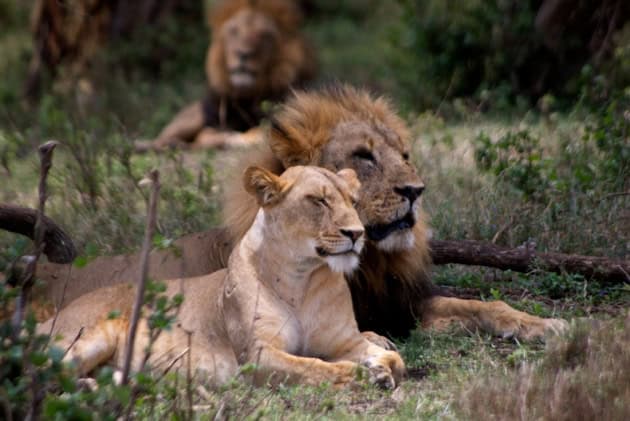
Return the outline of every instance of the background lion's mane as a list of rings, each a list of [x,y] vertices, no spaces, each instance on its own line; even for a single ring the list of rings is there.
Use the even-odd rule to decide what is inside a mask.
[[[209,22],[213,34],[217,33],[223,24],[240,11],[246,8],[251,8],[264,14],[274,21],[280,32],[280,48],[276,51],[274,62],[269,68],[269,72],[263,76],[264,82],[260,92],[256,92],[254,96],[263,98],[281,95],[287,91],[289,87],[301,81],[309,80],[314,76],[316,64],[313,59],[314,55],[310,46],[299,33],[300,26],[303,20],[302,12],[295,1],[285,0],[223,0],[213,7],[209,15]],[[223,96],[230,96],[231,90],[225,60],[224,44],[213,41],[208,51],[206,63],[206,73],[211,90]]]

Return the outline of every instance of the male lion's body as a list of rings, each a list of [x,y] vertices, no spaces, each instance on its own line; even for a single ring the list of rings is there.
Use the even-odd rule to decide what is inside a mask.
[[[205,69],[208,82],[208,91],[204,99],[185,106],[162,131],[150,146],[158,149],[178,144],[201,148],[245,145],[261,140],[261,132],[255,129],[265,115],[264,101],[280,101],[292,86],[298,85],[312,78],[315,66],[311,49],[299,32],[302,17],[297,2],[290,0],[269,0],[253,2],[248,0],[223,0],[214,7],[210,15],[210,25],[213,36],[207,55]],[[140,149],[148,146],[140,143]]]
[[[252,363],[258,365],[254,381],[259,384],[274,376],[273,382],[286,381],[315,384],[327,381],[335,385],[343,385],[353,381],[359,364],[368,367],[371,382],[387,387],[394,387],[404,373],[404,363],[397,353],[380,347],[372,341],[381,339],[372,334],[361,335],[355,322],[350,293],[342,273],[356,268],[363,243],[363,228],[351,202],[359,185],[354,172],[346,169],[335,174],[320,168],[292,167],[281,176],[276,176],[266,170],[251,168],[245,173],[246,187],[260,205],[256,219],[231,254],[227,269],[201,277],[167,281],[167,295],[183,294],[184,300],[172,330],[161,333],[154,345],[149,363],[156,369],[189,351],[193,368],[203,372],[209,382],[220,385],[236,374],[239,364]],[[85,331],[69,351],[68,358],[76,361],[82,374],[108,361],[121,366],[135,289],[127,284],[101,289],[80,297],[60,312],[54,326],[54,333],[63,334],[62,346],[69,346],[83,326]],[[143,320],[136,338],[133,368],[139,369],[147,342],[147,322]],[[51,331],[51,320],[39,327],[42,332]],[[111,320],[107,315],[117,309],[121,315]],[[192,345],[188,350],[187,332],[191,333]]]

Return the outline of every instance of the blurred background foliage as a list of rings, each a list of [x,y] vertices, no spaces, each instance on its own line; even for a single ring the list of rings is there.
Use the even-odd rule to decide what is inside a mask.
[[[365,0],[302,0],[307,19],[305,30],[319,50],[321,80],[345,80],[387,93],[406,109],[416,111],[442,106],[456,98],[466,99],[485,109],[533,105],[546,95],[555,98],[555,107],[569,107],[581,94],[585,82],[582,71],[586,64],[592,68],[591,76],[605,79],[605,90],[624,89],[630,81],[630,4],[621,0],[468,0],[397,0],[393,1]],[[89,75],[101,90],[118,77],[133,83],[168,81],[169,86],[184,90],[192,80],[202,89],[204,53],[209,39],[205,16],[212,0],[171,0],[162,2],[136,1],[69,0],[58,3],[76,15],[72,20],[81,36],[74,40],[57,40],[59,52],[44,57],[39,81],[30,80],[33,76],[28,64],[33,48],[29,34],[29,10],[44,0],[0,0],[0,71],[6,79],[0,88],[1,105],[8,106],[23,97],[24,90],[33,97],[49,91],[51,71],[58,79],[77,79],[75,62],[90,61],[80,71]],[[81,20],[82,14],[90,16],[86,23]]]

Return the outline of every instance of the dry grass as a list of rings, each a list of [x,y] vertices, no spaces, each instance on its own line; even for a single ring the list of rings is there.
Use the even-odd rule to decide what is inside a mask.
[[[577,324],[569,335],[551,342],[542,360],[523,364],[518,370],[505,369],[488,371],[460,389],[461,398],[456,400],[458,410],[465,419],[528,420],[627,420],[630,416],[630,313],[627,318],[598,324],[588,323]]]

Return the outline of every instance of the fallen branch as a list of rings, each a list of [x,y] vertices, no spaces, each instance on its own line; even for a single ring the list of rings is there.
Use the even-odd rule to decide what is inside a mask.
[[[141,310],[143,302],[149,264],[149,254],[151,250],[153,234],[155,229],[156,222],[157,204],[160,186],[159,181],[159,172],[153,169],[149,175],[149,180],[151,184],[151,193],[148,208],[147,222],[141,255],[140,277],[139,278],[133,310],[125,347],[121,384],[126,385],[128,382],[131,363],[134,348],[135,338]]]
[[[48,260],[54,263],[71,263],[77,255],[76,249],[70,237],[51,219],[42,214],[42,222],[44,233],[43,239],[44,245],[43,253],[47,256]],[[0,204],[0,229],[16,233],[35,239],[35,226],[37,219],[37,210],[29,208],[21,207],[5,204]]]
[[[431,240],[430,244],[432,257],[434,264],[439,265],[452,263],[459,264],[483,266],[526,273],[536,269],[549,272],[578,274],[589,278],[611,283],[622,282],[630,282],[630,260],[618,260],[601,257],[555,253],[542,253],[526,247],[512,248],[502,247],[486,242],[467,240]]]

